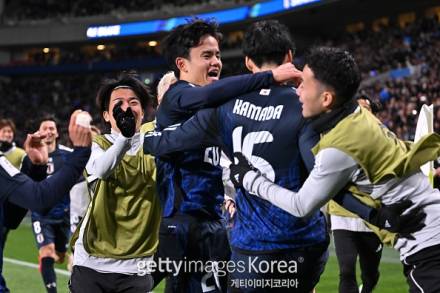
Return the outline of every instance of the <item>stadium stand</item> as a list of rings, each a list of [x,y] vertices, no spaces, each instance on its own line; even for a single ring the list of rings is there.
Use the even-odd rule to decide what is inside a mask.
[[[128,1],[117,0],[109,1],[102,0],[90,1],[83,0],[77,1],[55,1],[47,0],[35,2],[31,0],[20,0],[18,1],[6,0],[4,10],[5,20],[12,21],[40,20],[61,18],[62,17],[68,17],[72,18],[77,17],[91,16],[111,14],[126,14],[132,12],[144,11],[153,14],[160,12],[172,11],[177,9],[181,10],[194,11],[231,5],[235,5],[241,3],[252,2],[248,0],[224,0],[220,1],[198,0],[189,2],[182,0],[162,1],[156,0],[144,1],[140,0]]]

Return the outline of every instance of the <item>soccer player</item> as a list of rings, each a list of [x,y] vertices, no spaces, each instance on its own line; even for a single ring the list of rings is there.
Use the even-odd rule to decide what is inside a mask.
[[[303,109],[302,116],[314,119],[314,128],[324,135],[314,149],[316,156],[316,163],[311,173],[300,190],[295,192],[279,186],[250,168],[243,155],[237,154],[238,163],[231,167],[231,175],[237,183],[260,199],[264,199],[298,217],[307,217],[313,214],[347,184],[351,185],[353,191],[363,198],[379,200],[383,205],[407,205],[410,211],[422,210],[426,215],[423,225],[408,235],[397,239],[393,247],[398,250],[404,266],[404,272],[411,292],[440,292],[440,196],[440,192],[430,186],[429,181],[420,170],[421,165],[438,157],[440,152],[440,136],[433,134],[427,135],[415,144],[406,143],[398,139],[394,134],[381,124],[373,114],[357,105],[353,98],[360,81],[360,73],[355,61],[349,53],[338,48],[314,48],[306,58],[306,65],[303,71],[303,81],[298,90]],[[403,214],[416,222],[424,217],[411,215]]]
[[[54,262],[63,263],[64,261],[68,241],[70,237],[70,197],[68,191],[62,201],[53,206],[49,212],[43,214],[33,211],[31,215],[32,223],[32,228],[39,252],[39,258],[40,270],[46,290],[50,293],[57,292],[56,276],[54,268]],[[52,115],[47,115],[40,119],[39,127],[39,131],[45,138],[43,141],[48,147],[49,158],[47,172],[47,176],[52,176],[62,167],[68,156],[73,150],[56,143],[59,136],[56,119]]]
[[[81,111],[78,110],[73,113],[70,120],[69,129],[69,135],[74,147],[74,152],[69,155],[69,158],[59,172],[41,182],[35,182],[31,179],[18,171],[0,152],[0,186],[2,186],[0,191],[1,211],[3,208],[3,202],[8,201],[26,209],[31,209],[43,213],[63,198],[63,197],[76,182],[82,171],[89,157],[91,141],[90,129],[76,125],[76,117]],[[28,135],[25,145],[26,152],[32,163],[37,165],[31,165],[28,174],[37,179],[45,178],[46,174],[48,157],[47,146],[42,143],[43,136],[38,133],[32,135]],[[3,246],[0,249],[0,292],[9,292],[7,287],[1,274],[2,264],[2,259]],[[3,225],[3,217],[0,217],[0,229]]]
[[[217,147],[174,153],[166,159],[160,158],[156,161],[158,190],[163,206],[163,217],[161,225],[160,241],[156,261],[168,258],[173,260],[224,261],[229,259],[230,252],[225,225],[221,213],[221,207],[224,197],[222,178],[222,170],[219,164],[220,153]],[[185,121],[201,108],[218,105],[227,100],[250,91],[269,86],[274,83],[290,80],[297,72],[292,63],[253,75],[236,76],[219,80],[222,67],[220,56],[219,43],[221,37],[215,23],[197,19],[173,29],[163,43],[165,58],[179,80],[166,91],[157,113],[157,128],[161,130],[169,126]],[[197,292],[218,291],[225,291],[227,278],[213,273],[211,267],[211,271],[182,274],[172,280],[184,279],[184,282],[178,281],[173,291]],[[155,285],[167,274],[154,274]]]
[[[0,119],[0,150],[13,166],[20,170],[24,158],[26,154],[24,150],[16,146],[14,139],[16,130],[15,123],[10,119]],[[27,212],[27,210],[17,206],[7,200],[3,209],[5,214],[4,215],[5,222],[3,224],[3,232],[2,241],[4,241],[0,244],[4,247],[4,243],[6,242],[7,236],[10,229],[16,229]]]
[[[158,236],[161,210],[159,198],[156,194],[155,170],[154,157],[143,154],[142,143],[143,136],[140,132],[144,111],[151,98],[147,87],[132,74],[123,73],[116,79],[106,80],[99,89],[97,96],[97,104],[105,121],[112,127],[110,133],[96,136],[93,143],[91,157],[86,167],[87,181],[93,186],[90,206],[74,240],[74,251],[73,270],[70,283],[70,290],[74,293],[125,292],[150,292],[152,285],[152,279],[148,269],[158,244]],[[154,128],[150,124],[148,131]]]

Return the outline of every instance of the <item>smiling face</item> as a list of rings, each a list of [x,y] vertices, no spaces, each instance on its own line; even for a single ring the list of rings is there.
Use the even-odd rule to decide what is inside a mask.
[[[14,134],[13,129],[9,126],[7,125],[0,129],[0,141],[5,141],[11,143],[13,143],[12,142],[14,138]]]
[[[220,57],[219,45],[217,39],[210,35],[205,35],[200,40],[199,45],[190,49],[189,55],[188,59],[179,56],[176,60],[176,64],[180,71],[180,79],[185,80],[194,84],[201,86],[209,84],[219,79],[222,67],[222,63]]]
[[[113,109],[117,103],[122,102],[121,106],[122,110],[126,111],[129,106],[132,111],[136,121],[136,131],[139,130],[142,123],[143,116],[144,114],[140,100],[136,95],[132,89],[126,88],[118,88],[120,89],[113,90],[111,94],[109,104],[108,111],[104,111],[103,114],[104,120],[110,124],[112,129],[120,132],[119,128],[117,127],[116,122],[113,116]]]
[[[39,130],[41,134],[47,136],[44,140],[44,142],[48,145],[54,145],[56,144],[56,140],[59,136],[57,128],[55,121],[49,120],[44,120],[46,121],[42,121],[40,125]]]

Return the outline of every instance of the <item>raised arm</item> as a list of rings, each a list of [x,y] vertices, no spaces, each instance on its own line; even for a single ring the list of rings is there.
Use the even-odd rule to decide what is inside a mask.
[[[297,217],[307,217],[315,212],[345,187],[348,182],[351,181],[358,167],[355,161],[350,157],[341,151],[329,148],[320,151],[316,158],[315,166],[304,184],[298,192],[294,192],[279,186],[264,177],[248,163],[245,157],[240,153],[234,154],[236,158],[236,164],[231,165],[231,179],[236,186],[241,186],[251,193],[266,200]],[[411,201],[407,200],[391,205],[383,205],[378,209],[373,209],[367,221],[380,228],[393,232],[404,234],[409,234],[419,230],[424,226],[424,219],[426,216],[422,209],[414,209],[408,212],[407,211],[412,205]]]
[[[220,141],[216,113],[217,113],[215,109],[206,109],[198,111],[193,117],[183,123],[184,124],[173,125],[160,132],[154,131],[145,133],[143,146],[145,154],[152,154],[156,156],[159,156],[178,151],[182,151],[194,149],[199,149],[204,147],[220,145]]]
[[[16,183],[14,188],[8,190],[6,195],[9,201],[19,206],[39,212],[44,212],[46,209],[51,207],[63,198],[64,196],[76,182],[84,169],[90,154],[90,147],[76,147],[73,153],[69,155],[68,159],[61,169],[52,176],[42,181],[36,182],[27,176],[21,173],[14,174],[8,181]]]
[[[325,149],[318,154],[318,155],[313,169],[301,188],[298,192],[293,192],[277,185],[260,175],[255,171],[248,171],[243,178],[243,187],[251,193],[269,201],[273,204],[297,217],[306,217],[312,214],[320,208],[342,189],[350,180],[352,174],[356,169],[356,164],[353,159],[345,155],[337,156],[332,156],[331,160],[326,160]]]
[[[90,159],[86,166],[86,170],[89,175],[96,178],[105,179],[109,176],[122,159],[131,146],[131,138],[127,138],[120,134],[119,134],[116,139],[114,143],[111,147],[104,151],[98,144],[94,143],[92,145],[92,154]]]
[[[313,130],[309,123],[304,123],[299,136],[299,148],[302,159],[309,173],[313,170],[314,162],[315,158],[311,151],[312,148],[318,143],[319,139],[319,134]],[[377,214],[375,209],[364,204],[356,198],[349,192],[345,189],[341,189],[336,195],[333,200],[351,212],[356,214],[363,219],[370,222],[373,215]]]
[[[234,76],[225,78],[203,87],[189,87],[182,90],[177,101],[177,106],[181,109],[194,111],[199,109],[218,106],[231,99],[235,98],[239,95],[252,91],[268,87],[275,83],[282,83],[288,81],[297,79],[301,77],[301,72],[297,70],[293,64],[287,63],[280,66],[270,71],[266,71],[258,73]]]
[[[90,128],[81,126],[76,123],[76,117],[82,111],[78,110],[72,114],[69,125],[69,136],[74,146],[74,152],[69,155],[69,158],[60,170],[52,176],[40,182],[35,182],[31,179],[14,168],[10,168],[10,165],[5,158],[1,158],[1,178],[5,185],[1,193],[1,195],[6,197],[10,202],[25,208],[31,209],[38,212],[44,212],[47,208],[51,208],[54,204],[61,200],[64,196],[76,182],[84,169],[90,155],[91,135]],[[41,137],[30,135],[25,143],[25,148],[31,160],[35,164],[45,164],[47,161],[47,150],[41,142]]]

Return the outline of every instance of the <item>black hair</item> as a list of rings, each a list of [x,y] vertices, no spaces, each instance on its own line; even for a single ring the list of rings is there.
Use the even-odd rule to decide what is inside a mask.
[[[383,109],[382,105],[379,100],[378,102],[377,100],[374,101],[365,94],[359,94],[356,98],[357,100],[364,99],[362,100],[367,100],[369,103],[369,105],[373,114],[377,114],[379,112]]]
[[[59,126],[59,122],[55,115],[54,114],[46,113],[41,114],[41,115],[36,122],[38,123],[36,124],[37,128],[39,128],[43,122],[47,121],[51,121],[55,123],[57,127]]]
[[[289,29],[285,25],[280,23],[276,20],[264,20],[255,23],[250,26],[245,33],[242,46],[243,54],[248,57],[260,68],[265,63],[274,63],[278,65],[282,64],[286,54],[291,50],[294,54],[295,46],[290,35]]]
[[[310,50],[305,59],[305,63],[312,71],[316,79],[333,89],[336,95],[335,102],[332,106],[332,108],[338,107],[350,100],[353,100],[355,94],[359,86],[361,78],[359,68],[352,55],[347,51],[338,48],[328,47],[315,47]]]
[[[222,35],[218,30],[218,24],[212,20],[204,20],[197,18],[193,18],[188,21],[188,23],[177,26],[168,34],[162,42],[162,53],[168,65],[172,71],[174,71],[176,77],[180,78],[180,72],[175,62],[177,57],[189,58],[190,49],[199,45],[203,36],[209,35],[215,38],[220,43],[222,39]]]
[[[152,97],[149,89],[143,82],[139,80],[137,74],[133,71],[128,72],[123,72],[115,79],[105,79],[102,83],[98,91],[96,99],[96,104],[98,108],[101,113],[109,110],[109,104],[111,95],[113,91],[116,87],[123,86],[129,87],[136,95],[139,99],[143,110],[145,111],[147,105],[152,101]]]

